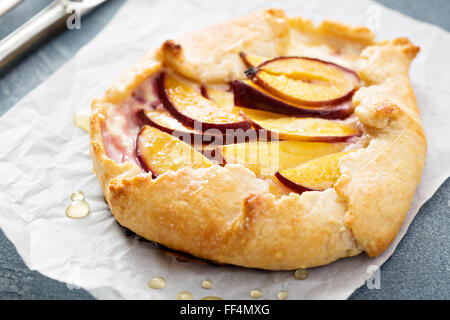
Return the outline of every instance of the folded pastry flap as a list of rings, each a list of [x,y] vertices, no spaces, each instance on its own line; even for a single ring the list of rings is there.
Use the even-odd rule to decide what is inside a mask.
[[[376,256],[385,250],[395,237],[403,222],[405,216],[409,208],[417,186],[420,180],[426,157],[426,142],[425,137],[415,123],[407,117],[403,117],[404,122],[392,121],[386,129],[373,131],[374,137],[368,147],[349,154],[343,157],[340,164],[341,176],[334,188],[348,201],[348,211],[346,215],[346,223],[369,256]]]
[[[119,103],[131,95],[132,91],[137,87],[145,80],[158,71],[161,67],[161,63],[156,55],[156,51],[154,50],[148,52],[134,65],[129,69],[121,74],[114,82],[107,91],[105,96],[108,102],[115,103],[115,104]]]
[[[288,196],[276,197],[269,192],[269,186],[265,181],[258,179],[248,170],[238,165],[228,165],[224,167],[216,166],[194,170],[187,168],[174,172],[170,172],[152,180],[150,176],[120,177],[112,179],[107,191],[111,211],[119,223],[146,238],[155,241],[173,249],[186,252],[202,258],[250,267],[257,267],[264,265],[266,269],[285,270],[327,264],[340,258],[357,254],[361,251],[350,230],[346,228],[344,220],[346,209],[345,201],[332,189],[322,192],[310,192],[300,196],[292,192]]]
[[[376,256],[385,250],[394,239],[410,206],[425,163],[427,144],[423,128],[420,122],[420,116],[416,113],[417,107],[408,76],[409,63],[413,58],[404,47],[393,42],[365,51],[368,61],[362,70],[364,80],[373,84],[358,91],[353,100],[356,107],[355,113],[366,128],[371,140],[368,146],[343,157],[340,164],[341,176],[334,188],[346,199],[348,207],[345,219],[347,225],[369,256]],[[385,70],[386,77],[382,80],[380,71],[376,67],[383,68],[381,62],[389,59],[399,59],[395,73]],[[393,82],[397,83],[395,88],[389,88]],[[389,58],[384,54],[390,54]]]
[[[362,52],[361,57],[358,62],[358,74],[365,83],[366,86],[357,91],[353,98],[353,105],[358,106],[364,100],[363,107],[357,108],[355,112],[363,123],[366,121],[368,125],[377,127],[384,126],[381,114],[377,114],[369,115],[377,108],[371,108],[370,105],[374,106],[381,103],[393,103],[419,125],[421,126],[421,121],[420,114],[415,95],[410,83],[409,74],[410,65],[420,49],[405,38],[400,38],[389,42],[387,41],[381,43],[367,48]],[[392,115],[385,115],[392,118]],[[377,120],[382,122],[377,124]]]
[[[249,267],[256,267],[263,264],[267,269],[286,270],[318,266],[330,263],[340,258],[355,255],[361,252],[350,230],[346,228],[344,220],[346,209],[345,201],[338,195],[334,189],[329,189],[323,192],[307,192],[300,195],[294,193],[277,198],[270,194],[254,194],[247,198],[242,213],[229,231],[228,241],[222,252],[230,251],[235,253],[234,261],[238,264]]]
[[[107,192],[111,210],[113,214],[120,224],[132,230],[145,238],[155,241],[173,249],[183,251],[207,259],[220,260],[218,253],[222,248],[227,235],[227,231],[241,212],[244,200],[251,193],[268,193],[268,185],[242,166],[230,165],[223,167],[216,165],[203,169],[197,169],[185,168],[175,172],[168,172],[153,180],[150,176],[140,176],[125,178],[119,177],[111,180]]]
[[[260,11],[254,14],[238,18],[234,20],[204,29],[200,32],[195,32],[175,41],[166,41],[160,49],[161,58],[164,63],[186,77],[202,83],[217,83],[230,81],[243,78],[244,65],[239,56],[239,52],[243,51],[265,56],[273,57],[283,55],[289,40],[289,27],[283,10],[270,9]]]
[[[309,34],[312,41],[315,37],[317,42],[320,40],[330,41],[335,43],[338,42],[344,43],[346,42],[363,47],[375,44],[375,35],[371,30],[366,27],[360,26],[352,26],[338,21],[330,20],[326,20],[318,24],[315,23],[309,19],[302,17],[292,17],[288,18],[290,25],[293,29],[305,34]]]

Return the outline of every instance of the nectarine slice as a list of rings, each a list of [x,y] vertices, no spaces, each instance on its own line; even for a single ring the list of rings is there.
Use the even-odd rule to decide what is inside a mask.
[[[216,152],[217,158],[222,158],[222,164],[231,163],[242,164],[259,176],[273,175],[278,170],[282,170],[293,167],[310,160],[325,155],[338,152],[343,150],[346,144],[342,143],[319,143],[291,141],[279,141],[263,142],[262,141],[236,144],[221,146],[216,148]]]
[[[332,187],[336,183],[340,176],[340,170],[339,163],[342,157],[349,152],[340,152],[338,153],[330,154],[309,161],[292,168],[280,170],[276,173],[276,177],[285,185],[294,191],[301,193],[305,191],[322,191]]]
[[[136,150],[137,158],[144,171],[151,172],[155,177],[169,171],[175,171],[186,167],[195,168],[206,168],[214,164],[213,163],[189,145],[174,137],[153,127],[147,126],[143,126],[137,137],[136,146]]]
[[[156,78],[158,93],[160,99],[168,112],[186,126],[203,131],[211,129],[216,129],[224,132],[228,129],[241,129],[246,130],[250,128],[249,123],[237,115],[226,111],[221,108],[209,99],[205,98],[197,88],[189,85],[162,71]]]
[[[239,81],[235,80],[232,84],[234,96],[234,105],[243,107],[263,110],[280,114],[289,115],[299,117],[313,117],[331,119],[344,119],[353,113],[353,106],[350,99],[333,106],[329,106],[313,107],[296,104],[294,103],[275,96],[261,88],[249,80],[243,81]]]
[[[295,103],[312,106],[319,106],[339,103],[349,98],[359,86],[360,80],[356,73],[348,69],[335,64],[317,59],[298,57],[281,57],[264,62],[256,68],[251,68],[246,71],[247,77],[259,86],[271,93],[284,99]]]
[[[240,108],[241,114],[251,122],[256,129],[262,129],[267,131],[267,136],[274,139],[285,140],[321,142],[341,142],[358,135],[358,130],[353,126],[337,121],[315,118],[301,118],[281,116],[277,114],[259,110]]]

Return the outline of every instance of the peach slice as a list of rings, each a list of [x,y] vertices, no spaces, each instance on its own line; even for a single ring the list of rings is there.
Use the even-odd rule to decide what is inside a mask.
[[[281,116],[277,114],[259,110],[240,108],[241,114],[251,122],[256,129],[267,131],[267,136],[273,139],[318,142],[342,142],[359,135],[358,130],[353,126],[341,122],[330,120],[315,118],[301,118]]]
[[[345,119],[353,113],[353,106],[350,99],[334,106],[311,107],[295,104],[274,96],[250,81],[239,81],[235,80],[232,85],[234,96],[234,105],[243,107],[263,110],[280,114],[289,115],[299,117],[311,117],[331,119]]]
[[[223,110],[212,101],[202,96],[201,92],[196,88],[187,84],[162,71],[156,78],[158,94],[161,101],[168,112],[186,126],[203,131],[214,129],[224,132],[228,129],[241,129],[246,130],[250,128],[249,123],[237,115]]]
[[[156,177],[168,171],[175,171],[187,167],[196,169],[210,167],[213,163],[189,145],[174,137],[153,127],[148,126],[144,126],[138,134],[136,144],[136,152],[137,158],[142,168],[146,172],[150,172]]]
[[[137,117],[141,120],[142,124],[149,125],[180,139],[186,143],[200,145],[205,143],[218,145],[223,144],[227,137],[226,135],[203,132],[196,131],[185,126],[180,122],[169,114],[166,110],[145,110],[141,109],[137,114]]]
[[[335,64],[317,59],[300,57],[280,57],[265,62],[261,64],[256,68],[251,68],[246,71],[247,77],[260,87],[273,94],[294,103],[312,106],[321,106],[325,105],[336,104],[348,99],[360,85],[360,79],[354,71]]]
[[[343,156],[350,152],[340,152],[338,153],[330,154],[309,161],[299,165],[299,166],[283,170],[279,170],[275,175],[283,184],[292,190],[299,193],[306,191],[322,191],[332,187],[336,183],[340,176],[340,171],[339,162]]]
[[[258,176],[265,176],[272,175],[279,170],[283,170],[294,167],[309,160],[332,153],[340,152],[345,148],[346,144],[342,143],[319,143],[291,141],[279,141],[263,142],[259,141],[257,142],[252,142],[221,146],[216,148],[216,152],[217,158],[221,159],[221,164],[230,163],[242,164],[253,172]]]

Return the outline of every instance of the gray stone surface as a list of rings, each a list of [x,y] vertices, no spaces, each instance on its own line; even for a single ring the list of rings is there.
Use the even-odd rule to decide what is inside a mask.
[[[368,289],[365,285],[354,292],[350,299],[450,299],[450,179],[448,179],[437,192],[421,209],[393,255],[381,268],[381,289]],[[124,2],[124,0],[109,0],[106,4],[87,17],[83,18],[81,30],[67,31],[55,37],[32,52],[6,74],[0,77],[0,115],[4,113],[31,90],[44,80],[56,70],[99,32]],[[80,289],[69,289],[65,284],[48,278],[35,271],[28,270],[12,244],[0,230],[0,299],[93,299],[90,294]],[[432,23],[450,31],[450,0],[377,0],[382,4],[418,19]],[[48,4],[52,0],[27,0],[5,16],[0,18],[0,38],[2,38]]]

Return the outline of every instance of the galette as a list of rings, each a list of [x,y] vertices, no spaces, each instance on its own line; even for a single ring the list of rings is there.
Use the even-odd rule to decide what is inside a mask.
[[[138,235],[174,250],[219,263],[273,270],[287,270],[325,265],[340,258],[353,256],[364,252],[372,258],[382,253],[394,239],[410,206],[425,163],[427,144],[415,96],[410,83],[408,68],[420,49],[404,37],[389,41],[377,41],[369,29],[331,21],[318,24],[300,17],[289,17],[281,10],[271,8],[184,36],[177,40],[167,40],[160,47],[150,51],[134,66],[127,71],[99,98],[93,101],[90,119],[90,149],[94,170],[112,213],[118,222]]]

